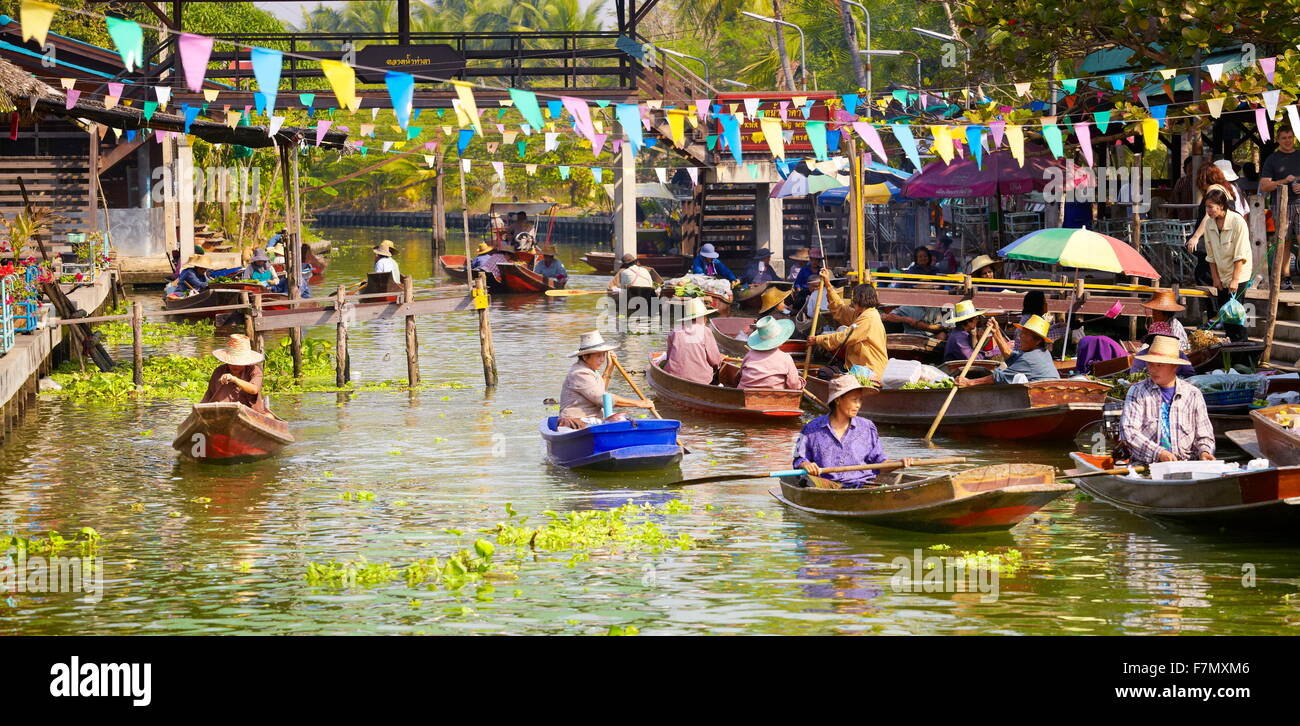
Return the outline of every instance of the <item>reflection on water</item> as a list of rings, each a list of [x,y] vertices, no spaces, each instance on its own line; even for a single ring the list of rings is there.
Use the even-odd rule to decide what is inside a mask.
[[[1300,567],[1286,545],[1172,533],[1102,504],[1064,497],[1008,534],[955,536],[906,533],[814,517],[784,509],[767,494],[773,480],[758,479],[665,489],[661,485],[684,477],[786,468],[799,422],[742,425],[681,411],[683,439],[694,451],[677,469],[629,476],[582,476],[546,463],[536,423],[549,413],[578,335],[596,325],[598,295],[570,298],[516,297],[493,300],[492,319],[502,386],[483,391],[474,315],[420,318],[421,371],[428,390],[276,396],[275,409],[292,424],[296,442],[275,459],[228,468],[179,463],[169,441],[188,408],[179,402],[155,401],[103,407],[46,398],[0,452],[0,523],[24,533],[94,527],[104,536],[105,599],[93,606],[59,594],[0,594],[0,633],[600,633],[613,624],[634,624],[644,633],[1178,633],[1282,633],[1300,622],[1300,609],[1283,598],[1300,590]],[[600,555],[568,567],[567,556],[522,565],[511,580],[455,593],[403,586],[337,591],[305,585],[306,563],[359,557],[399,565],[418,557],[445,556],[505,516],[507,503],[528,516],[674,499],[690,504],[690,512],[664,518],[663,526],[695,536],[700,546],[687,552]],[[1020,550],[1024,559],[1014,575],[1001,578],[996,602],[982,603],[978,593],[894,592],[892,560],[937,551],[959,552]],[[435,271],[426,231],[326,230],[337,243],[318,295],[362,277],[379,238],[397,241],[399,264],[422,286],[455,285]],[[942,439],[929,448],[919,438],[885,430],[884,446],[891,457],[961,455],[978,462],[1027,461],[1063,465],[1062,450]],[[402,321],[375,321],[351,329],[352,369],[358,382],[405,378]],[[663,349],[663,333],[613,335],[630,370],[643,371],[650,352]],[[606,284],[578,261],[584,248],[561,246],[573,289],[598,289]],[[213,342],[175,341],[153,352],[206,353]],[[342,495],[360,490],[374,492],[374,501],[350,501]],[[140,295],[152,308],[157,295]],[[332,329],[307,332],[330,338]]]

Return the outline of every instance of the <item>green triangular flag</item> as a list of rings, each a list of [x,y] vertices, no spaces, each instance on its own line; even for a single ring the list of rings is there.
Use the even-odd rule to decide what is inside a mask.
[[[611,102],[608,100],[596,100],[595,102],[597,106],[603,109],[609,106]]]
[[[150,121],[158,107],[158,103],[153,101],[146,101],[143,105],[143,116],[146,121]]]
[[[1105,133],[1110,123],[1111,111],[1096,111],[1094,114],[1098,128],[1101,133]]]
[[[526,146],[526,142],[520,139],[516,144],[518,150],[518,154],[521,159],[523,159],[525,155]]]
[[[718,135],[714,134],[706,136],[706,144],[707,150],[712,151],[717,144],[718,139]]]
[[[368,147],[364,146],[359,147],[359,148],[363,157],[365,157],[366,156],[368,151]]]
[[[416,127],[412,126],[407,128],[407,139],[409,140],[414,139],[419,136],[422,131],[422,127]]]

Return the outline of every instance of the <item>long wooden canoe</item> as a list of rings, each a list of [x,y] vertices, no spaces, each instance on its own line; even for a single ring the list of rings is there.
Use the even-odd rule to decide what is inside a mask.
[[[264,458],[273,455],[294,440],[286,422],[272,415],[262,414],[243,404],[234,402],[197,403],[181,425],[172,445],[186,458],[209,463],[236,463]]]
[[[559,418],[554,416],[543,420],[539,426],[539,431],[546,445],[549,459],[558,465],[575,470],[613,472],[657,470],[681,461],[683,450],[676,440],[681,421],[653,419],[632,419],[607,423],[576,430],[560,430],[558,426]]]
[[[740,375],[739,367],[731,363],[724,363],[718,375],[723,385],[709,385],[686,380],[666,372],[662,367],[666,354],[653,354],[647,372],[648,381],[658,397],[678,407],[718,415],[798,422],[802,390],[778,389],[742,389],[734,387]]]
[[[1028,464],[1003,464],[973,468],[957,473],[926,477],[892,472],[878,477],[876,485],[857,489],[839,489],[837,483],[823,478],[808,476],[784,478],[769,492],[774,498],[792,508],[819,515],[849,519],[875,525],[915,531],[955,533],[992,531],[1009,529],[1053,500],[1074,488],[1072,484],[1055,482],[1053,466]]]
[[[947,435],[1022,440],[1070,440],[1085,426],[1100,419],[1106,394],[1110,386],[1104,383],[1080,380],[1047,380],[1024,384],[993,384],[970,387],[958,391],[940,426],[940,432]],[[864,397],[859,415],[876,423],[928,429],[949,394],[949,388],[934,389],[884,389],[876,395]],[[830,382],[811,376],[808,380],[808,392],[819,401],[825,401]]]
[[[510,294],[542,293],[549,289],[561,289],[564,285],[557,285],[554,278],[548,280],[520,263],[506,262],[496,264],[501,278],[502,292]]]
[[[398,281],[394,280],[391,273],[385,272],[368,273],[365,283],[361,289],[359,294],[368,294],[389,292],[398,293],[402,292],[402,286]],[[387,297],[365,298],[365,302],[377,302],[392,303],[397,302],[399,296],[395,294]]]
[[[458,278],[464,278],[466,274],[466,255],[446,254],[438,257],[439,266],[447,276]],[[536,258],[536,254],[530,251],[496,250],[506,255],[510,261],[522,264],[531,270]],[[491,284],[493,276],[489,275],[489,284]]]
[[[1156,521],[1214,530],[1231,529],[1247,533],[1276,528],[1293,536],[1300,534],[1300,466],[1235,472],[1211,478],[1154,480],[1140,476],[1093,476],[1075,480],[1078,487],[1098,499],[1135,514]],[[1084,473],[1113,468],[1114,464],[1110,457],[1075,452],[1070,455],[1077,466],[1073,473]]]
[[[229,311],[207,311],[190,313],[185,311],[201,308],[230,305],[238,305],[242,303],[241,290],[209,287],[207,290],[187,296],[180,297],[169,294],[163,294],[163,308],[176,316],[191,319],[213,318]]]
[[[688,258],[678,255],[660,255],[638,254],[638,261],[641,265],[655,270],[665,277],[681,275],[687,270]],[[613,252],[605,252],[589,251],[582,259],[595,270],[597,274],[608,275],[613,274],[615,267],[615,258]]]
[[[939,349],[944,345],[942,341],[926,335],[905,333],[890,333],[886,335],[888,355],[890,358],[925,361],[929,361],[935,358],[940,354]]]
[[[1290,404],[1270,407],[1250,411],[1249,416],[1255,432],[1259,448],[1265,457],[1276,466],[1300,466],[1300,434],[1277,420],[1279,416],[1295,421],[1300,419],[1300,405]]]

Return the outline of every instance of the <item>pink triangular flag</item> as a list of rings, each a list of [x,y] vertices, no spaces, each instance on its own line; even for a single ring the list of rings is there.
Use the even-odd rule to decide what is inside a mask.
[[[316,137],[316,145],[319,146],[322,142],[325,135],[332,124],[332,122],[328,120],[321,120],[317,122]]]
[[[605,142],[608,137],[608,134],[594,134],[592,140],[593,156],[599,158]]]
[[[694,101],[696,113],[700,121],[705,121],[708,115],[710,103],[708,99],[700,99]]]
[[[789,101],[781,101],[779,104],[779,114],[781,118],[782,122],[784,122],[788,120]]]
[[[852,125],[854,130],[868,145],[875,154],[884,162],[888,159],[884,149],[882,141],[877,131],[871,123],[867,122],[854,122]]]
[[[1266,58],[1259,58],[1258,62],[1269,84],[1274,83],[1274,77],[1276,62],[1276,57],[1268,57]]]
[[[686,169],[692,181],[692,185],[698,185],[698,167],[687,167]]]
[[[69,89],[66,93],[66,107],[69,111],[76,105],[81,94],[81,91],[77,89]]]
[[[207,65],[213,46],[213,39],[209,37],[187,33],[182,33],[178,41],[187,87],[194,92],[202,90]]]
[[[1271,137],[1268,126],[1268,119],[1264,108],[1256,108],[1255,113],[1256,125],[1262,142],[1267,143]]]
[[[1090,132],[1090,124],[1086,122],[1081,122],[1074,125],[1076,134],[1087,165],[1091,167],[1094,163]]]
[[[1005,121],[997,120],[988,123],[992,138],[992,145],[994,149],[1001,148],[1003,137],[1006,124]]]
[[[116,82],[110,82],[106,84],[107,88],[107,95],[120,98],[122,95],[124,84]]]

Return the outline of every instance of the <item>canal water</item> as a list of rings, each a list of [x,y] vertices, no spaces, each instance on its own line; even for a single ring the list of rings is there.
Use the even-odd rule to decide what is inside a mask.
[[[744,425],[681,412],[684,439],[694,451],[676,471],[632,477],[580,476],[547,464],[536,427],[557,394],[579,334],[596,327],[598,296],[553,299],[527,296],[494,299],[491,313],[501,385],[484,392],[474,315],[454,314],[419,319],[420,365],[427,389],[276,395],[271,404],[291,425],[297,441],[274,459],[231,468],[180,463],[169,443],[189,406],[177,400],[106,406],[46,397],[0,451],[0,535],[98,530],[105,588],[97,603],[66,593],[0,592],[0,634],[291,634],[607,633],[611,627],[635,626],[642,634],[817,634],[1290,633],[1300,621],[1300,561],[1285,543],[1171,532],[1097,502],[1066,495],[1009,533],[997,535],[919,535],[810,517],[785,509],[768,495],[771,479],[669,489],[659,486],[673,479],[726,472],[786,468],[798,424]],[[307,564],[364,559],[396,566],[471,546],[479,531],[507,518],[507,506],[537,523],[547,510],[561,513],[616,507],[629,501],[658,505],[677,499],[687,506],[655,518],[667,533],[695,537],[694,549],[639,553],[595,551],[586,559],[563,553],[521,562],[504,581],[452,591],[395,583],[338,588],[308,584]],[[320,294],[361,277],[371,263],[369,248],[384,236],[398,243],[400,267],[422,286],[449,285],[436,268],[426,231],[324,229],[335,245]],[[1006,564],[995,592],[911,592],[896,586],[897,558],[981,553]],[[1065,466],[1065,448],[939,439],[933,450],[912,436],[884,430],[885,451],[893,457],[960,455],[977,462],[1033,462]],[[404,334],[401,320],[360,324],[351,328],[352,372],[358,383],[405,378]],[[615,334],[621,359],[638,372],[664,343],[663,333]],[[573,288],[594,289],[606,284],[579,261],[583,248],[561,246]],[[150,352],[207,352],[213,342],[181,340]],[[156,307],[156,292],[139,298]],[[332,339],[332,329],[307,332]]]

